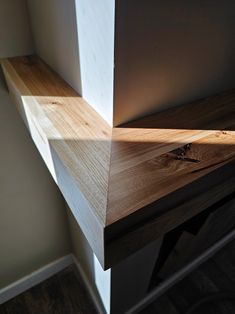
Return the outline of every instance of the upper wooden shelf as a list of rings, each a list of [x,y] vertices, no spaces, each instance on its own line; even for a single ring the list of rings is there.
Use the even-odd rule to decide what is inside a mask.
[[[36,56],[2,59],[2,66],[10,92],[26,124],[37,147],[101,264],[106,269],[204,209],[212,205],[235,190],[235,132],[235,90],[166,111],[116,128],[112,128],[69,86],[55,73]]]

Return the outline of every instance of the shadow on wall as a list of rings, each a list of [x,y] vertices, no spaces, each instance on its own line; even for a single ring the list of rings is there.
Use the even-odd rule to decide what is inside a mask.
[[[9,0],[5,1],[0,1],[0,58],[4,58],[21,55],[28,55],[34,53],[34,48],[32,36],[29,24],[29,19],[26,0]]]
[[[35,0],[29,0],[28,4],[30,16],[30,21],[32,29],[36,53],[60,75],[81,95],[83,94],[81,74],[79,48],[78,33],[75,0],[43,0],[39,1]]]
[[[235,49],[235,2],[231,0],[222,1],[218,0],[213,1],[207,0],[192,1],[182,0],[175,2],[171,0],[160,1],[152,0],[143,1],[128,0],[124,1],[116,1],[116,41],[114,119],[114,125],[119,125],[149,114],[161,111],[174,106],[179,105],[235,87],[235,63],[234,59]]]

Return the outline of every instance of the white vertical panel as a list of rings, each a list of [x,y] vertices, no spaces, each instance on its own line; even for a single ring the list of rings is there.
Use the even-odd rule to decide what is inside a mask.
[[[93,254],[94,260],[94,278],[98,293],[104,307],[107,313],[111,313],[111,292],[112,294],[111,287],[111,269],[104,271],[98,260],[95,255],[96,254]]]
[[[76,0],[76,6],[78,29],[78,36],[80,56],[80,62],[82,86],[82,95],[93,108],[112,126],[113,114],[113,106],[114,54],[114,35],[115,13],[115,0]]]

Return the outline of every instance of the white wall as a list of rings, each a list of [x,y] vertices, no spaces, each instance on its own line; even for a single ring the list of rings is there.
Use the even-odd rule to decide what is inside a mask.
[[[114,36],[115,14],[115,0],[76,0],[76,7],[78,31],[78,36],[80,56],[80,61],[82,85],[82,95],[93,108],[111,125],[113,124],[113,95],[114,91],[113,87],[114,81]]]
[[[2,58],[19,55],[27,55],[33,53],[33,45],[31,33],[29,25],[29,21],[26,0],[0,0],[0,58]]]
[[[58,190],[41,158],[12,102],[9,97],[1,77],[0,82],[0,183],[0,289],[39,268],[71,252],[69,234],[67,228],[67,217],[63,198]]]

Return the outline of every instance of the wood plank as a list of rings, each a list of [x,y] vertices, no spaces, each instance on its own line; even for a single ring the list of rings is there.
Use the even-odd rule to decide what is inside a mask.
[[[103,266],[107,268],[134,252],[184,221],[235,190],[235,185],[232,177],[233,163],[235,159],[235,89],[231,91],[151,116],[118,128],[112,128],[65,82],[36,56],[2,60],[2,65],[10,92],[29,130],[34,141],[75,216],[90,244]],[[193,198],[196,205],[186,212],[185,203],[185,196]],[[111,252],[115,255],[114,248],[118,249],[119,258],[110,257]],[[207,200],[216,193],[215,199]],[[158,226],[158,232],[154,234],[155,227]],[[139,240],[141,230],[143,240]],[[191,206],[191,202],[187,199],[187,204]],[[119,246],[124,242],[129,244]],[[214,180],[213,187],[210,180]]]
[[[36,57],[28,58],[13,58],[10,62],[6,60],[1,61],[10,92],[16,102],[18,110],[23,116],[25,122],[37,147],[60,189],[79,223],[91,246],[103,264],[103,228],[105,224],[109,167],[110,133],[111,129],[103,119],[70,87],[64,81]]]
[[[112,158],[111,161],[111,171],[109,193],[108,197],[109,199],[107,215],[107,224],[110,224],[132,213],[136,210],[145,206],[194,181],[220,167],[235,158],[235,132],[231,131],[219,131],[193,142],[190,149],[186,151],[185,157],[198,160],[198,163],[183,161],[185,160],[177,160],[174,155],[168,153],[158,156],[150,158],[146,161],[134,166],[130,165],[128,169],[123,170],[121,162],[119,164],[119,173],[112,173]]]
[[[105,241],[106,245],[105,252],[105,259],[107,264],[111,265],[121,259],[126,255],[134,252],[148,243],[168,232],[219,201],[234,192],[235,188],[235,178],[233,174],[235,170],[235,162],[226,165],[184,187],[153,203],[141,209],[138,216],[134,216],[130,215],[128,218],[120,220],[111,226],[106,227],[105,232]]]

